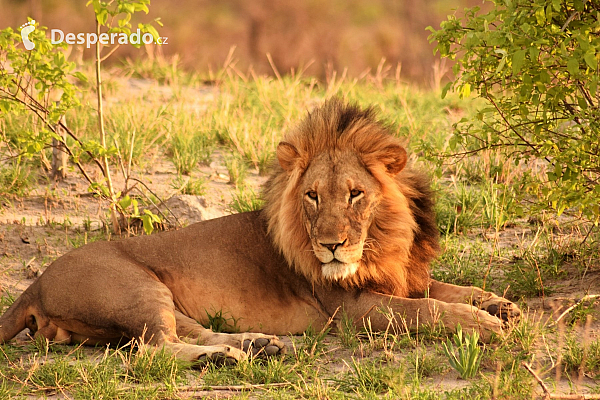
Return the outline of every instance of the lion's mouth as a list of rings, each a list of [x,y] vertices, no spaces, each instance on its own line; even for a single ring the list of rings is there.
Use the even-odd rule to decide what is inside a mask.
[[[334,259],[333,261],[326,263],[322,263],[322,270],[323,276],[327,279],[335,281],[342,280],[354,274],[358,269],[359,263],[344,263]]]

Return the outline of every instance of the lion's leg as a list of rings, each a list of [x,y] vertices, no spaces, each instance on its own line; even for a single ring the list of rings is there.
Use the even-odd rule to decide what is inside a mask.
[[[170,289],[155,277],[137,265],[129,264],[126,259],[119,258],[112,261],[120,263],[111,269],[111,265],[93,268],[88,265],[75,264],[71,269],[71,274],[66,274],[54,268],[46,271],[37,282],[37,291],[22,317],[37,335],[55,341],[67,343],[73,341],[88,343],[120,343],[123,338],[137,340],[149,346],[139,346],[145,351],[163,347],[173,353],[177,358],[193,363],[210,361],[220,364],[230,364],[247,356],[243,351],[223,343],[213,346],[204,346],[182,342],[177,335],[176,328],[175,307]]]
[[[468,303],[488,312],[505,320],[520,316],[520,311],[518,306],[510,301],[491,292],[485,291],[477,287],[469,286],[459,286],[441,282],[435,280],[431,280],[428,297],[449,303]]]
[[[463,330],[478,332],[483,341],[489,341],[493,332],[498,333],[502,331],[502,320],[468,304],[452,304],[430,298],[412,299],[380,294],[364,291],[355,292],[351,291],[332,291],[329,293],[323,292],[318,296],[323,304],[329,304],[333,307],[340,306],[348,316],[352,318],[357,326],[361,327],[367,322],[374,331],[385,331],[389,329],[391,324],[399,324],[400,328],[404,328],[411,331],[417,331],[424,325],[434,326],[440,323],[448,329],[453,330],[460,324]],[[333,314],[335,307],[328,311]]]
[[[261,355],[271,356],[284,353],[284,344],[276,336],[259,333],[241,333],[237,334],[227,333],[216,333],[209,329],[205,328],[193,319],[176,310],[175,313],[177,334],[184,342],[196,344],[200,344],[204,346],[221,345],[228,345],[246,352],[250,351],[256,355]]]

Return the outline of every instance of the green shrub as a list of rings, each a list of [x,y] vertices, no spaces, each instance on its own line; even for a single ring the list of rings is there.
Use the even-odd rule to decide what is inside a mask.
[[[600,219],[600,184],[600,151],[598,143],[600,132],[600,99],[598,95],[598,56],[600,48],[600,38],[597,33],[600,28],[596,3],[577,0],[525,0],[505,1],[495,0],[490,12],[483,14],[478,7],[466,9],[464,19],[452,15],[436,30],[431,28],[430,40],[436,42],[441,56],[456,60],[453,71],[457,77],[444,88],[443,95],[451,88],[468,98],[473,91],[486,102],[471,120],[464,118],[455,125],[456,131],[449,144],[451,152],[469,154],[486,149],[497,149],[525,168],[520,181],[520,193],[537,199],[536,208],[553,209],[559,216],[566,208],[576,211],[586,218],[596,222]]]

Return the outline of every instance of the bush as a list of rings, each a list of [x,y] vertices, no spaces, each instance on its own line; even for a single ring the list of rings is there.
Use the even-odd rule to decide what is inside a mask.
[[[597,223],[600,217],[600,144],[598,140],[600,119],[598,84],[599,80],[598,61],[600,46],[600,24],[598,3],[580,0],[497,0],[489,13],[481,13],[478,7],[465,10],[464,19],[451,15],[438,31],[431,28],[430,41],[435,41],[441,56],[456,60],[453,70],[456,78],[444,88],[443,95],[452,88],[463,97],[468,97],[472,91],[485,100],[485,105],[480,108],[473,119],[464,119],[455,125],[455,134],[449,143],[453,153],[473,153],[480,150],[495,149],[512,158],[515,163],[525,167],[520,182],[523,194],[537,199],[535,206],[554,210],[559,216],[565,209],[570,209]]]

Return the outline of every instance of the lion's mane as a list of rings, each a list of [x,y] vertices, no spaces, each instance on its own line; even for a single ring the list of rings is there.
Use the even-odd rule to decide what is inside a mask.
[[[294,146],[298,151],[299,156],[294,168],[287,171],[275,162],[271,177],[265,185],[263,193],[265,201],[264,213],[267,219],[268,231],[275,245],[293,268],[315,284],[328,285],[321,271],[321,263],[314,255],[302,212],[302,194],[298,188],[301,178],[315,156],[323,152],[336,152],[351,151],[358,154],[364,165],[380,184],[383,198],[374,212],[360,265],[357,273],[337,283],[347,288],[356,287],[404,297],[423,297],[429,285],[429,264],[438,252],[438,231],[435,221],[433,198],[427,178],[408,167],[393,177],[385,168],[387,148],[400,146],[400,141],[391,134],[389,127],[377,120],[373,108],[361,109],[354,105],[346,105],[338,99],[331,99],[310,113],[297,128],[286,135],[284,141]]]

